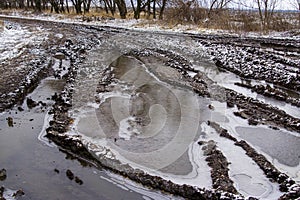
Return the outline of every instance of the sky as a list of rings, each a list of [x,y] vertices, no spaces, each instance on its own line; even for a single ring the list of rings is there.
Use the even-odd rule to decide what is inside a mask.
[[[277,0],[278,4],[277,2],[278,7],[277,5],[276,9],[281,10],[293,10],[297,9],[291,4],[291,2],[295,2],[298,0]],[[237,8],[239,3],[242,8],[243,3],[241,2],[245,2],[250,8],[257,8],[257,6],[254,2],[254,0],[244,0],[240,1],[238,0],[234,0],[234,2],[235,2],[233,6]]]

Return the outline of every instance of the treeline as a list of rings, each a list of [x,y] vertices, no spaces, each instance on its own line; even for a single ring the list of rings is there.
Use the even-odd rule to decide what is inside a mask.
[[[296,26],[300,29],[300,0],[285,0],[299,13],[289,14],[276,13],[276,9],[281,0],[0,0],[0,8],[5,9],[19,8],[20,9],[32,9],[38,12],[45,10],[49,10],[56,13],[67,13],[74,12],[77,14],[85,14],[90,12],[92,8],[100,9],[113,16],[117,14],[123,19],[132,14],[135,19],[139,19],[142,13],[148,19],[153,18],[164,19],[172,23],[193,23],[204,27],[228,29],[234,29],[238,28],[242,30],[249,31],[282,30],[287,30]],[[256,11],[252,11],[255,7]],[[248,11],[240,11],[244,9]]]
[[[106,13],[110,13],[113,15],[118,12],[121,18],[125,19],[127,15],[127,8],[131,7],[134,13],[134,18],[139,19],[142,12],[146,12],[149,16],[152,15],[154,19],[158,16],[161,20],[163,17],[163,13],[166,6],[167,0],[130,0],[130,5],[126,5],[125,0],[0,0],[0,8],[5,9],[10,9],[14,8],[23,9],[33,9],[41,13],[44,10],[51,10],[51,12],[60,13],[70,12],[70,7],[75,10],[76,14],[89,13],[92,5],[97,5],[106,11]]]

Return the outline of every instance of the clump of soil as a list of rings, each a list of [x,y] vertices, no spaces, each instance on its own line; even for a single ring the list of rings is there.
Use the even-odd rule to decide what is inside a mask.
[[[6,169],[1,169],[0,172],[0,181],[4,181],[7,177],[7,174]]]

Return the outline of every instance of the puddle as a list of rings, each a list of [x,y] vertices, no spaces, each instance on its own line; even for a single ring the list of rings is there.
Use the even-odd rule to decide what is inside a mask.
[[[121,82],[114,87],[113,91],[101,94],[101,103],[97,109],[90,108],[90,112],[85,106],[77,115],[79,118],[77,128],[75,124],[73,128],[88,138],[89,141],[97,145],[104,144],[112,151],[115,156],[124,163],[129,163],[134,166],[152,173],[158,174],[163,177],[167,177],[175,182],[186,183],[193,185],[202,186],[207,188],[211,188],[211,181],[209,177],[209,169],[203,160],[206,158],[194,158],[192,152],[199,148],[192,146],[199,131],[200,108],[206,107],[206,101],[199,101],[199,97],[191,91],[181,87],[170,86],[167,82],[179,82],[179,76],[177,71],[173,71],[174,76],[163,77],[165,69],[158,70],[157,62],[149,63],[145,65],[137,59],[130,57],[122,56],[112,63],[116,78]],[[93,127],[98,121],[98,128]],[[204,167],[199,169],[199,165]],[[94,148],[90,151],[96,151]]]
[[[253,128],[237,127],[236,130],[240,135],[244,139],[248,141],[252,144],[258,147],[263,151],[275,159],[280,163],[291,167],[295,167],[299,165],[300,159],[300,137],[295,136],[282,130],[276,130],[259,127]]]
[[[164,195],[144,188],[139,185],[125,180],[121,177],[117,176],[113,176],[105,171],[89,166],[84,165],[76,160],[59,151],[57,147],[50,147],[43,142],[49,142],[45,139],[42,141],[38,140],[38,136],[43,129],[45,121],[44,120],[47,111],[43,111],[39,106],[29,110],[24,104],[24,111],[20,112],[16,109],[6,113],[1,113],[0,124],[0,158],[1,168],[7,169],[7,177],[5,181],[1,181],[1,185],[14,190],[22,189],[26,194],[21,199],[118,199],[121,197],[127,199],[170,199]],[[40,84],[29,96],[36,101],[46,101],[50,106],[53,102],[49,98],[56,92],[60,91],[64,85],[64,81],[51,78],[43,79]],[[65,172],[69,169],[84,182],[82,185],[68,179]],[[9,127],[6,118],[11,117],[14,123],[14,127]]]

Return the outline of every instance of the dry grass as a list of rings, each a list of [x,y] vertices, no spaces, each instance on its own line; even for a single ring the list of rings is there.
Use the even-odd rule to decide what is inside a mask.
[[[300,29],[300,14],[296,13],[275,13],[267,28],[263,29],[260,22],[258,13],[245,11],[219,10],[214,10],[208,18],[208,10],[197,6],[197,4],[193,5],[187,5],[181,2],[183,1],[177,1],[180,2],[165,10],[164,20],[154,20],[152,14],[149,18],[146,12],[142,12],[140,16],[141,22],[136,25],[138,27],[154,26],[158,24],[161,28],[172,29],[178,26],[183,25],[187,26],[191,25],[200,29],[220,29],[227,30],[238,33],[250,32],[287,31],[298,29]],[[69,8],[70,13],[64,12],[66,13],[57,14],[57,17],[61,19],[67,18],[74,19],[81,19],[84,21],[96,21],[108,19],[122,19],[117,11],[114,16],[110,12],[106,13],[104,9],[98,8],[91,8],[90,13],[84,13],[80,15],[76,14],[75,10],[71,5]],[[25,10],[13,9],[8,10],[0,10],[0,13],[5,14],[12,14],[16,12],[22,13],[22,15],[32,15],[34,11],[29,9]],[[132,10],[128,9],[127,19],[134,19],[134,14]],[[55,13],[48,10],[43,11],[43,15],[55,15]],[[0,24],[0,28],[3,29],[3,25]],[[159,9],[156,14],[159,15]]]
[[[184,25],[192,24],[196,25],[200,28],[211,29],[220,29],[227,30],[238,33],[247,32],[261,32],[265,31],[262,27],[259,17],[258,13],[254,12],[241,11],[223,10],[213,11],[208,19],[207,10],[200,8],[188,8],[179,6],[166,10],[165,22],[169,24],[169,27],[175,26],[178,24],[186,24]],[[300,23],[297,19],[297,13],[274,13],[274,15],[270,22],[268,27],[266,27],[267,32],[270,31],[287,31],[293,29],[299,29]]]

